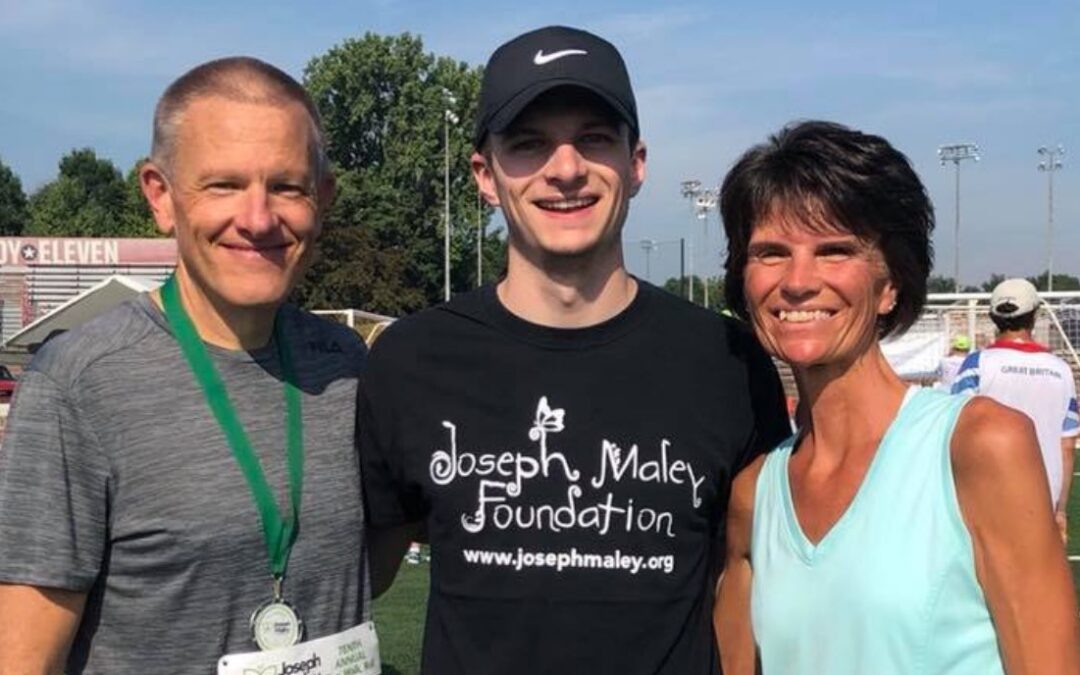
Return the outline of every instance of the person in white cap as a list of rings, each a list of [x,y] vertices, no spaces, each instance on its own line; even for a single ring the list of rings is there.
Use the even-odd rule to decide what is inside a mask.
[[[1073,471],[1075,441],[1080,429],[1074,379],[1071,369],[1064,361],[1050,352],[1049,348],[1035,341],[1032,334],[1040,299],[1034,286],[1025,279],[1015,278],[1001,282],[992,292],[990,315],[999,332],[997,339],[986,348],[972,353],[965,359],[952,389],[953,393],[967,392],[987,396],[1024,413],[1031,419],[1035,427],[1046,470],[1057,523],[1063,538],[1066,534],[1066,512]]]

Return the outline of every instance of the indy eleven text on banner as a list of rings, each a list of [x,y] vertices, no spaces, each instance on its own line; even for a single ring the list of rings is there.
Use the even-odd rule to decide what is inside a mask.
[[[4,237],[0,237],[0,267],[55,266],[113,266],[168,263],[175,260],[176,244],[174,239],[101,238]]]

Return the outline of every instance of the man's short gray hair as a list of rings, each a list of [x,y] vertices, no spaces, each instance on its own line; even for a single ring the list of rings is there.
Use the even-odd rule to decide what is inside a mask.
[[[176,138],[185,111],[194,100],[209,97],[220,97],[235,102],[281,106],[298,102],[307,111],[312,127],[312,163],[317,180],[330,169],[325,149],[324,133],[318,112],[308,92],[293,78],[283,71],[265,62],[251,57],[235,56],[210,61],[194,67],[169,85],[158,101],[154,115],[151,160],[167,172],[171,171],[176,149]]]

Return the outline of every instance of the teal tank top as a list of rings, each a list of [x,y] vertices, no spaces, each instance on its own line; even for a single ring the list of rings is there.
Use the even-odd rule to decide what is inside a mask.
[[[850,506],[817,546],[806,538],[795,516],[787,471],[795,438],[788,439],[766,458],[756,485],[751,547],[753,574],[751,597],[752,623],[765,675],[993,675],[1005,673],[985,598],[976,576],[971,538],[960,513],[951,467],[949,441],[966,397],[912,387],[886,433]]]

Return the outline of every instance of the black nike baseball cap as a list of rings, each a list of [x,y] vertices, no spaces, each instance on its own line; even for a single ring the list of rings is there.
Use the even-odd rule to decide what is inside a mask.
[[[616,48],[606,40],[583,30],[561,26],[550,26],[523,34],[504,44],[493,53],[485,68],[474,136],[474,147],[480,148],[489,132],[500,133],[537,97],[553,88],[561,86],[577,86],[593,92],[608,104],[629,126],[634,137],[640,135],[635,99],[624,61]]]

